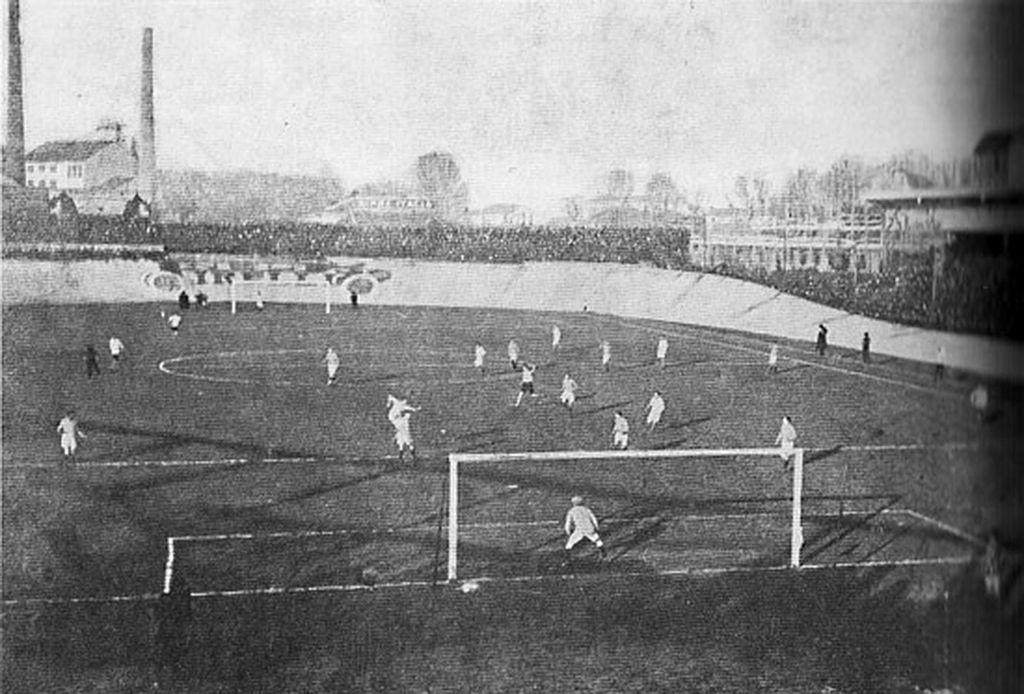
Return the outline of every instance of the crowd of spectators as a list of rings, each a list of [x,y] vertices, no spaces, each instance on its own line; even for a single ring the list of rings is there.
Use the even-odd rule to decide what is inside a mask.
[[[1018,339],[1024,338],[1024,280],[1012,271],[1011,261],[1004,257],[981,255],[947,256],[936,274],[933,251],[898,255],[881,273],[822,272],[812,269],[781,271],[750,270],[738,267],[718,267],[716,273],[756,282],[796,296],[853,313],[905,325]]]
[[[679,228],[552,227],[543,226],[468,228],[434,223],[422,228],[396,227],[353,227],[299,223],[198,224],[149,224],[145,221],[81,216],[74,220],[27,225],[4,225],[5,255],[11,242],[101,244],[162,244],[168,253],[213,253],[317,259],[336,256],[413,258],[471,262],[512,263],[536,261],[608,262],[696,270],[687,259],[688,230]],[[842,310],[907,325],[1018,338],[1024,336],[1024,283],[1004,256],[978,253],[949,253],[940,264],[942,271],[935,276],[933,252],[897,254],[881,273],[821,272],[814,270],[770,271],[719,266],[714,272],[756,282]]]

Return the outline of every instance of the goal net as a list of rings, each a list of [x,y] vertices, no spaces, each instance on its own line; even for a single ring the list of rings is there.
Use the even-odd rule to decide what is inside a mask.
[[[785,462],[780,448],[706,449],[492,453],[487,454],[453,453],[448,457],[447,578],[452,582],[463,576],[485,576],[501,572],[501,562],[518,564],[525,562],[553,562],[564,556],[565,532],[563,524],[572,497],[580,495],[599,520],[600,533],[611,557],[621,559],[620,566],[656,565],[663,556],[661,567],[672,568],[673,558],[686,554],[706,560],[714,553],[744,562],[780,561],[776,554],[787,551],[789,567],[800,567],[803,542],[804,449],[793,449]]]

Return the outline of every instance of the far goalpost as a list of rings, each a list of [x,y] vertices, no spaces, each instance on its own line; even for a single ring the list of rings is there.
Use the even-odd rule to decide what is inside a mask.
[[[514,463],[555,464],[568,462],[597,461],[621,462],[690,458],[737,457],[769,457],[780,460],[782,448],[750,448],[746,449],[704,449],[571,451],[474,454],[464,453],[449,454],[448,546],[447,578],[449,582],[458,580],[459,542],[459,488],[460,470],[466,466],[490,463]],[[795,448],[790,451],[792,470],[792,492],[790,534],[790,555],[789,566],[799,569],[803,542],[802,514],[804,448]]]

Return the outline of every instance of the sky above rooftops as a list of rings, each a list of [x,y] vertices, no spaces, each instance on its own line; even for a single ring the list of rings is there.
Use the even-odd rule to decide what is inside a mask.
[[[27,146],[87,133],[103,118],[116,117],[137,129],[142,28],[154,27],[157,156],[159,168],[237,169],[335,175],[349,185],[408,175],[415,156],[437,148],[455,153],[470,188],[472,206],[511,201],[543,209],[567,195],[600,193],[604,173],[613,168],[632,169],[639,189],[653,171],[667,171],[684,191],[726,192],[738,174],[762,173],[775,178],[802,165],[822,169],[843,153],[877,160],[913,148],[939,159],[966,156],[987,129],[1011,126],[1022,112],[1024,61],[1011,51],[1024,10],[995,2],[608,2],[412,2],[300,0],[270,1],[33,0],[21,3]]]

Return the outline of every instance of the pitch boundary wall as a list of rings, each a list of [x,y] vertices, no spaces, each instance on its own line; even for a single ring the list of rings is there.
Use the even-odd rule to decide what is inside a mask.
[[[1024,383],[1024,345],[1005,340],[914,328],[845,313],[756,284],[717,275],[606,263],[545,262],[514,264],[495,264],[389,259],[334,258],[330,263],[381,278],[369,293],[360,296],[360,304],[393,306],[410,305],[564,312],[586,312],[742,331],[766,337],[813,341],[820,323],[827,325],[830,345],[858,350],[864,331],[871,334],[873,353],[929,363],[934,361],[938,347],[944,346],[947,366],[986,376]],[[3,304],[37,303],[144,302],[172,300],[181,287],[153,262],[109,260],[73,262],[5,260],[3,264]],[[275,300],[303,303],[323,303],[326,293],[307,283],[327,285],[325,276],[309,275],[304,285],[266,279]],[[200,285],[198,272],[185,268],[180,279],[186,287],[203,290],[213,302],[229,301],[229,284],[207,281]],[[336,282],[326,291],[337,304],[349,300],[344,285]]]

